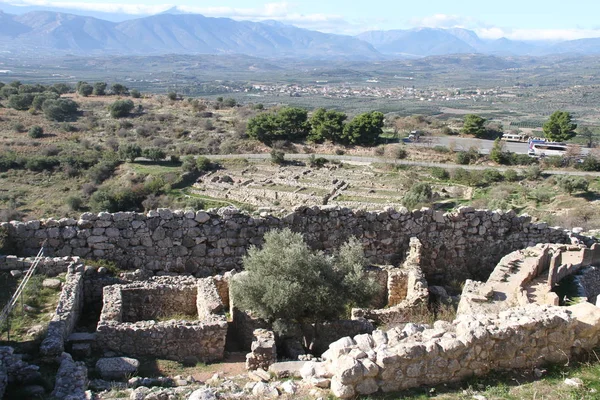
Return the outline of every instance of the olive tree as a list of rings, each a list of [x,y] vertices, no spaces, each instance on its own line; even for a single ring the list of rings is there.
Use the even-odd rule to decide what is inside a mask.
[[[272,230],[265,234],[263,248],[251,247],[243,260],[245,273],[238,276],[232,283],[232,295],[237,306],[269,321],[282,320],[290,322],[311,323],[339,318],[350,306],[364,306],[369,304],[380,288],[375,281],[367,277],[364,270],[366,263],[361,244],[354,238],[341,247],[336,255],[328,256],[320,251],[312,251],[304,241],[302,235],[286,228],[282,230]]]

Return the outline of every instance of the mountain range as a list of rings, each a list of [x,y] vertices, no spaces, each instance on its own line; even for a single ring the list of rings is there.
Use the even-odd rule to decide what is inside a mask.
[[[600,54],[600,38],[583,39],[556,43],[511,40],[504,38],[493,40],[481,39],[475,32],[465,29],[446,29],[420,28],[404,30],[372,31],[353,36],[333,34],[304,29],[274,21],[252,22],[182,13],[173,10],[159,14],[121,21],[111,21],[87,15],[50,11],[32,11],[19,15],[0,12],[0,51],[17,54],[26,53],[41,55],[73,54],[78,55],[104,55],[111,54],[134,55],[191,54],[240,54],[270,58],[374,60],[454,54],[481,54],[510,56],[559,54],[568,53],[584,55]]]

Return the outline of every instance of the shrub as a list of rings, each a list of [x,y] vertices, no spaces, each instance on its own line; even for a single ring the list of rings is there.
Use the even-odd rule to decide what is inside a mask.
[[[199,171],[208,171],[212,168],[212,164],[210,160],[208,158],[204,157],[198,157],[195,161],[196,169]]]
[[[274,149],[270,151],[271,162],[278,165],[281,165],[285,163],[285,153],[279,150]]]
[[[435,178],[442,180],[447,180],[450,176],[449,172],[445,169],[440,167],[435,167],[431,168],[431,175]]]
[[[586,179],[582,177],[564,176],[556,177],[558,186],[563,190],[569,194],[572,194],[573,192],[580,191],[587,192],[588,190],[589,183]]]
[[[159,148],[145,148],[142,152],[142,156],[149,159],[153,161],[158,161],[163,160],[166,156],[166,155],[165,151]]]
[[[589,154],[582,160],[584,161],[578,164],[577,163],[577,168],[580,169],[584,171],[600,171],[600,160],[597,159],[594,155],[590,154]]]
[[[323,157],[317,157],[313,154],[312,153],[309,157],[309,163],[310,167],[315,168],[321,168],[326,165],[329,161],[329,160]]]
[[[32,94],[27,93],[25,94],[15,94],[11,95],[8,99],[8,104],[7,102],[8,107],[18,110],[26,110],[30,108],[33,102],[34,98]]]
[[[394,149],[394,153],[393,154],[396,159],[404,159],[408,156],[408,152],[407,151],[404,147],[399,146]]]
[[[491,168],[483,171],[483,176],[485,180],[489,183],[497,182],[502,181],[503,177],[503,175],[498,170],[492,169]]]
[[[109,107],[110,115],[114,118],[122,118],[128,116],[135,106],[132,100],[129,99],[125,100],[118,100],[113,103]]]
[[[131,97],[136,99],[141,97],[141,95],[140,91],[136,89],[132,89],[130,92]]]
[[[177,99],[177,93],[175,92],[169,92],[167,95],[168,99],[172,101],[176,101]]]
[[[528,180],[537,180],[541,177],[542,173],[542,171],[539,166],[535,165],[533,165],[525,170],[525,175]]]
[[[192,172],[196,171],[197,168],[195,158],[191,155],[189,155],[183,158],[182,166],[182,169],[187,172]]]
[[[461,151],[456,154],[456,161],[457,163],[462,165],[466,165],[470,164],[471,160],[471,157],[469,153],[464,151]]]
[[[24,132],[26,129],[24,125],[22,123],[18,122],[14,122],[11,126],[14,131],[20,133]]]
[[[68,120],[72,118],[76,115],[78,108],[78,104],[71,100],[59,98],[60,99],[49,99],[44,101],[42,105],[42,109],[47,119],[62,122]]]
[[[114,161],[105,160],[92,167],[88,171],[88,176],[91,181],[97,184],[99,184],[106,180],[110,178],[114,172],[118,163]]]
[[[444,154],[451,153],[452,151],[451,149],[445,146],[439,145],[437,145],[433,147],[433,150],[436,152]]]
[[[130,162],[134,162],[136,158],[141,156],[142,152],[141,147],[137,144],[133,143],[129,143],[119,147],[119,156],[121,160],[129,160]]]
[[[30,128],[28,132],[28,136],[35,139],[43,137],[44,132],[42,127],[38,126],[34,126]]]
[[[406,207],[410,209],[415,208],[417,205],[429,203],[433,196],[432,188],[428,183],[418,182],[413,185],[405,195],[402,200],[402,204]]]
[[[504,179],[507,181],[511,182],[515,182],[519,180],[519,176],[517,172],[516,171],[512,169],[509,169],[504,172]]]
[[[83,202],[81,198],[77,196],[71,196],[66,199],[66,203],[72,211],[80,211],[83,204]]]
[[[340,318],[351,306],[366,306],[379,291],[378,285],[366,276],[364,269],[366,262],[360,242],[354,239],[343,245],[335,257],[330,257],[319,251],[312,251],[304,241],[302,235],[287,228],[282,230],[271,230],[264,235],[264,244],[262,249],[251,247],[243,261],[245,273],[232,281],[232,296],[243,310],[250,310],[257,316],[272,321],[279,319],[304,323]],[[310,296],[305,295],[310,292]]]

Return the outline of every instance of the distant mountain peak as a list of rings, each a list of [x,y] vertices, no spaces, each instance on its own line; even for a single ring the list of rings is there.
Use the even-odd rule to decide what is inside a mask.
[[[163,14],[177,15],[186,14],[190,14],[187,12],[183,11],[178,8],[178,6],[174,6],[172,7],[159,13],[158,14],[158,15]]]

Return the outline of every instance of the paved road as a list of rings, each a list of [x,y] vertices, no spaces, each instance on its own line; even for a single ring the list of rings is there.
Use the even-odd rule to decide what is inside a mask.
[[[449,147],[454,147],[455,150],[468,150],[472,147],[478,149],[480,153],[488,155],[493,146],[494,141],[481,139],[469,138],[463,138],[448,136],[441,136],[439,137],[422,137],[420,142],[406,144],[409,146],[430,147],[438,145]],[[506,150],[518,154],[527,154],[528,147],[528,143],[504,142]],[[586,148],[582,148],[582,155],[586,155],[590,150]]]
[[[382,163],[402,165],[409,165],[425,167],[440,167],[448,169],[463,168],[469,170],[483,170],[491,168],[503,171],[509,169],[522,170],[527,167],[498,167],[492,166],[462,165],[445,163],[423,162],[417,161],[397,160],[389,158],[380,157],[364,156],[335,155],[319,154],[315,154],[315,156],[322,157],[332,160],[367,163]],[[259,160],[270,159],[270,154],[234,154],[230,155],[206,155],[207,158],[216,160],[221,159],[237,159],[242,158]],[[588,176],[600,176],[600,172],[592,172],[568,170],[543,170],[544,174],[559,175]],[[285,157],[288,160],[307,160],[312,154],[286,154]]]

